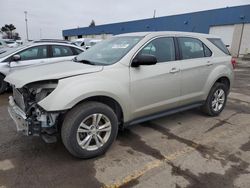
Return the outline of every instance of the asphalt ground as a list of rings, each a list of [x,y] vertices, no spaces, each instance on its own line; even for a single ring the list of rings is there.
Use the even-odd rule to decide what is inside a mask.
[[[250,187],[250,66],[249,62],[241,62],[235,71],[236,79],[226,107],[220,116],[212,118],[202,114],[198,109],[191,110],[134,126],[119,133],[116,141],[105,155],[91,160],[80,160],[73,157],[67,152],[61,141],[54,144],[46,144],[38,137],[26,137],[16,132],[14,124],[7,113],[7,100],[11,92],[0,96],[0,188],[13,187],[61,187],[82,187],[86,188],[93,187],[152,187],[177,188],[184,187],[211,188]]]

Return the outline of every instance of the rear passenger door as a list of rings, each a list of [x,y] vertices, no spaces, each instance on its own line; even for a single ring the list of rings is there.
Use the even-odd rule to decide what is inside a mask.
[[[76,56],[76,52],[74,51],[73,47],[61,45],[51,45],[50,52],[51,58],[50,62],[55,62],[71,60]]]
[[[211,61],[212,51],[200,40],[195,38],[187,37],[177,37],[178,42],[180,55],[180,59],[179,63],[181,72],[181,98],[180,105],[191,104],[198,101],[201,101],[204,96],[204,87],[210,73],[212,69],[213,65]]]

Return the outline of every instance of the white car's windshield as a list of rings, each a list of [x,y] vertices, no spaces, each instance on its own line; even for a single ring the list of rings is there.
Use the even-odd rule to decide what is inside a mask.
[[[75,61],[80,62],[87,63],[95,65],[109,65],[113,64],[117,62],[129,52],[142,38],[141,36],[122,36],[120,37],[114,37],[110,39],[101,42],[95,45],[88,50],[83,53],[82,53],[75,58]]]
[[[0,58],[3,58],[15,52],[16,51],[23,49],[31,45],[28,44],[26,45],[24,45],[20,47],[12,48],[7,48],[0,50]]]

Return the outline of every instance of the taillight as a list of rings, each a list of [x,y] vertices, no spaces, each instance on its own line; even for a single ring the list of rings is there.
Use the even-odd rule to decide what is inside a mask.
[[[232,57],[231,62],[234,70],[236,67],[236,59],[234,58],[233,59]]]

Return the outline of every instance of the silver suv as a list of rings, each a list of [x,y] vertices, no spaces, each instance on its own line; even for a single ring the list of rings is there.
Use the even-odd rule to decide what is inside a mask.
[[[200,107],[207,114],[211,116],[218,116],[225,106],[228,94],[233,82],[233,68],[235,64],[224,45],[218,37],[204,34],[175,32],[152,32],[148,33],[134,33],[119,35],[98,44],[76,57],[74,62],[65,62],[21,70],[8,75],[5,80],[13,86],[13,95],[9,99],[9,113],[16,123],[17,129],[27,135],[39,135],[47,142],[56,142],[56,135],[60,133],[63,143],[70,153],[77,157],[84,158],[91,158],[105,153],[117,136],[118,129],[192,108]]]

